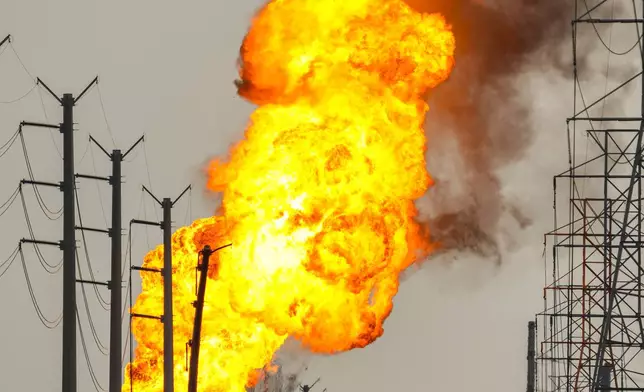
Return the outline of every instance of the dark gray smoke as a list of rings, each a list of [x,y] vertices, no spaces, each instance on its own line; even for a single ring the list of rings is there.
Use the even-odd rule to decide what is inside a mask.
[[[570,22],[573,16],[573,0],[407,0],[411,6],[423,12],[441,12],[452,26],[457,41],[456,66],[449,80],[431,92],[429,99],[430,111],[426,128],[429,142],[428,160],[430,169],[437,182],[428,194],[427,203],[434,212],[428,219],[432,238],[442,242],[445,249],[469,249],[485,256],[499,256],[496,234],[500,218],[504,212],[516,218],[521,227],[531,223],[505,203],[501,195],[497,170],[519,158],[530,144],[534,131],[528,121],[529,108],[518,100],[518,91],[513,81],[535,61],[535,54],[539,52],[539,67],[569,70],[569,66],[560,57],[562,43],[570,44]],[[437,159],[458,161],[457,173],[450,173],[447,178],[432,170],[432,161]],[[437,141],[450,137],[455,140],[458,156],[436,156]],[[455,183],[461,188],[459,197],[453,197]]]

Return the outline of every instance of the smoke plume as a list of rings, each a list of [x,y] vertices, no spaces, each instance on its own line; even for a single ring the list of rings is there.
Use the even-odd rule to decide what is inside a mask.
[[[568,42],[569,28],[572,15],[572,1],[514,0],[407,0],[412,7],[425,12],[441,12],[452,25],[457,40],[456,67],[449,81],[433,90],[429,98],[430,110],[426,127],[429,141],[428,159],[430,171],[436,180],[436,186],[430,190],[426,202],[421,208],[429,214],[430,226],[434,240],[441,242],[445,250],[467,248],[485,256],[499,257],[498,242],[498,227],[501,216],[508,213],[522,228],[530,224],[530,220],[520,214],[519,210],[503,200],[497,170],[519,158],[530,144],[535,130],[529,126],[529,108],[518,100],[518,87],[514,81],[539,54],[539,67],[569,69],[559,58],[562,42]],[[451,138],[455,141],[454,153],[445,155],[445,140]],[[439,171],[435,166],[447,166]]]

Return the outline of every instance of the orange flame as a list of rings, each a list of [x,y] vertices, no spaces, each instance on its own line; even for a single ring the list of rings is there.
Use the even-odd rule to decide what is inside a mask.
[[[193,323],[197,253],[206,243],[215,247],[232,241],[233,246],[214,255],[206,294],[200,363],[199,391],[242,392],[257,381],[259,369],[266,368],[287,337],[293,336],[314,352],[333,353],[366,346],[382,335],[399,283],[399,273],[430,250],[430,245],[416,220],[414,200],[423,195],[431,184],[424,157],[426,139],[422,127],[428,107],[422,95],[447,78],[453,68],[454,38],[442,15],[416,13],[401,0],[272,0],[258,13],[242,45],[239,94],[261,105],[253,114],[244,140],[234,147],[227,162],[213,161],[209,169],[208,189],[223,193],[221,216],[207,217],[177,231],[173,237],[175,381],[177,390],[186,390],[185,344],[191,337]],[[123,390],[130,390],[129,370],[136,391],[162,391],[163,375],[162,324],[151,320],[135,319],[132,328],[138,343],[135,362],[128,365]],[[132,312],[162,315],[163,291],[161,277],[142,272],[143,287]],[[145,256],[144,267],[162,268],[161,246]]]

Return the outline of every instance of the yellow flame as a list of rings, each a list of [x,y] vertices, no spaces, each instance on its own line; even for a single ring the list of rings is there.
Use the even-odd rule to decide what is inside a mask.
[[[431,184],[424,157],[426,141],[422,127],[428,107],[423,98],[427,90],[447,79],[453,67],[454,38],[442,15],[417,13],[400,0],[272,0],[257,14],[241,49],[239,94],[260,106],[252,115],[244,140],[233,148],[229,160],[210,163],[208,188],[224,194],[220,215],[201,219],[173,234],[175,384],[178,391],[186,389],[185,343],[190,339],[193,326],[197,251],[207,244],[215,247],[231,241],[234,246],[214,255],[207,288],[201,348],[199,391],[242,392],[257,381],[258,370],[270,366],[272,357],[289,335],[296,338],[314,352],[334,353],[368,345],[383,334],[383,323],[391,311],[401,272],[431,248],[415,217],[414,200],[423,195]],[[163,378],[162,324],[153,321],[136,319],[132,328],[138,343],[135,361],[127,367],[123,391],[129,390],[131,372],[135,391],[162,391]],[[162,315],[163,291],[161,277],[142,273],[143,287],[133,312]],[[162,268],[162,247],[145,256],[145,267]]]

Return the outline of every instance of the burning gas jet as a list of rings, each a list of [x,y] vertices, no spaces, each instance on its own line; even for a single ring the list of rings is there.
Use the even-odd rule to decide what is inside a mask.
[[[274,354],[290,335],[314,352],[334,353],[366,346],[383,334],[383,324],[391,311],[401,272],[433,249],[416,218],[415,200],[425,193],[431,183],[425,160],[426,141],[422,127],[428,107],[423,98],[425,92],[447,79],[454,65],[455,39],[442,15],[417,13],[400,0],[272,0],[257,14],[241,48],[239,94],[260,106],[252,115],[243,140],[234,146],[227,161],[213,160],[208,171],[208,189],[224,194],[219,215],[198,220],[173,235],[175,381],[177,390],[186,390],[185,343],[190,339],[194,315],[195,271],[198,249],[232,242],[233,246],[212,256],[204,310],[199,377],[199,391],[241,392],[255,384],[262,369],[270,368]],[[133,331],[138,343],[135,360],[127,366],[124,390],[129,390],[130,372],[135,391],[162,391],[162,325],[154,320],[134,319]],[[163,293],[161,277],[143,274],[142,292],[132,310],[137,313],[162,314]],[[145,256],[144,267],[162,268],[161,246]]]

